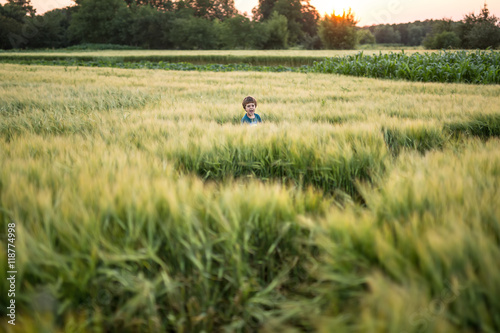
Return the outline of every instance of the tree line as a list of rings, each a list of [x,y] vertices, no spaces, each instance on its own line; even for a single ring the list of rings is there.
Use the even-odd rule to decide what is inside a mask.
[[[75,0],[75,6],[53,10],[37,16],[30,0],[10,0],[4,5],[0,5],[0,49],[41,48],[62,48],[86,43],[113,44],[150,49],[284,49],[290,47],[309,49],[353,49],[359,44],[387,43],[408,46],[423,45],[430,49],[451,48],[494,48],[500,46],[500,30],[499,19],[490,13],[486,5],[478,15],[472,13],[465,15],[463,20],[455,22],[447,19],[419,21],[403,24],[381,25],[359,28],[351,11],[321,17],[315,7],[310,4],[310,0],[259,0],[258,4],[252,11],[252,16],[237,12],[233,0]]]
[[[500,19],[490,13],[485,3],[479,14],[471,13],[465,15],[463,20],[459,21],[453,21],[449,19],[418,21],[411,23],[387,25],[380,25],[367,28],[373,35],[376,43],[386,43],[401,44],[409,46],[413,46],[422,45],[429,49],[480,49],[495,48],[500,46]]]

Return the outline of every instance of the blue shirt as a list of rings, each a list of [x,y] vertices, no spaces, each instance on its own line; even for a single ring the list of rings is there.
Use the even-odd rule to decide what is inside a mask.
[[[252,119],[251,119],[245,114],[241,120],[241,123],[244,124],[246,123],[251,124],[256,124],[262,122],[262,121],[259,115],[255,113],[254,116],[256,116]]]

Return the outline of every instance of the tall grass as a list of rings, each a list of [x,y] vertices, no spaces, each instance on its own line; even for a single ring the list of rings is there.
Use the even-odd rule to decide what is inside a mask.
[[[365,126],[361,129],[342,128],[332,131],[330,127],[302,123],[302,126],[267,126],[263,128],[251,128],[235,133],[233,127],[219,129],[207,128],[206,133],[193,138],[186,138],[184,142],[173,149],[160,143],[156,149],[159,155],[172,160],[178,169],[187,172],[194,172],[204,179],[223,180],[235,177],[249,177],[261,179],[275,179],[301,187],[312,185],[328,193],[345,192],[351,196],[359,198],[355,185],[356,181],[371,181],[373,176],[382,172],[386,158],[386,150],[381,137],[376,131],[371,131],[371,126]],[[307,135],[314,130],[315,136]],[[258,144],[254,143],[258,137]]]
[[[327,231],[326,235],[319,233],[318,243],[324,248],[328,264],[319,269],[321,281],[330,283],[330,290],[343,290],[346,299],[360,299],[351,303],[353,309],[342,323],[327,318],[344,314],[336,291],[327,296],[325,312],[319,315],[324,321],[318,320],[318,330],[332,330],[347,325],[350,329],[386,332],[401,332],[440,331],[447,332],[477,330],[488,331],[500,325],[500,317],[496,314],[500,305],[497,300],[498,287],[492,283],[500,273],[499,267],[495,263],[499,250],[500,231],[498,221],[500,214],[496,204],[499,166],[498,140],[492,140],[486,144],[473,140],[465,144],[463,152],[444,154],[438,151],[430,153],[423,157],[412,153],[399,156],[394,168],[382,182],[379,191],[367,193],[368,211],[352,209],[330,215],[321,223],[321,229]]]
[[[402,82],[313,74],[239,72],[223,73],[28,66],[2,64],[0,74],[4,79],[0,84],[0,227],[16,222],[16,312],[16,327],[9,325],[2,314],[0,324],[5,332],[165,332],[344,331],[348,332],[493,331],[500,329],[496,262],[500,241],[499,211],[496,204],[499,189],[498,90],[495,86]],[[264,123],[254,128],[238,124],[243,114],[240,102],[247,95],[255,95]],[[0,279],[6,282],[7,260],[5,239],[0,239]],[[0,282],[0,307],[6,310],[8,285]]]
[[[450,121],[445,124],[445,128],[451,133],[455,135],[459,135],[461,134],[469,136],[476,136],[485,139],[492,137],[500,137],[500,114],[496,113],[492,114],[480,114],[471,116],[469,119],[462,121]]]
[[[442,128],[435,123],[429,122],[416,121],[407,122],[401,121],[393,122],[382,127],[382,131],[384,136],[384,140],[392,154],[397,155],[404,149],[413,149],[421,153],[424,153],[430,150],[440,149],[447,141],[446,133],[443,132]]]
[[[76,151],[62,140],[47,142],[35,161],[25,164],[23,158],[11,158],[11,168],[3,171],[4,207],[2,218],[5,224],[9,217],[18,222],[18,284],[24,286],[20,315],[33,313],[38,305],[45,311],[61,312],[71,316],[81,314],[83,327],[131,331],[143,330],[158,331],[173,329],[184,331],[210,330],[228,324],[253,327],[266,319],[269,306],[281,297],[276,287],[285,288],[295,283],[288,274],[302,271],[301,262],[308,252],[294,238],[308,236],[294,220],[310,214],[323,214],[328,206],[319,193],[310,190],[303,192],[275,185],[266,186],[259,184],[217,186],[204,185],[200,180],[190,177],[179,177],[158,161],[152,165],[142,154],[125,152],[120,149],[109,149],[104,142],[94,141]],[[36,298],[42,292],[54,303],[55,309],[22,301]],[[49,156],[55,163],[46,160],[45,169],[38,169],[44,155]],[[19,191],[20,187],[29,189],[33,195]]]

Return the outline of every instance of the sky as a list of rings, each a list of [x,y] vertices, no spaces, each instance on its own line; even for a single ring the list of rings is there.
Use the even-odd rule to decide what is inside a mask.
[[[456,21],[462,19],[464,15],[473,12],[478,14],[484,5],[484,0],[371,0],[311,0],[311,4],[316,7],[320,15],[330,14],[334,11],[341,14],[344,9],[347,10],[351,8],[354,13],[360,27],[373,24],[396,23],[402,23],[413,22],[417,20],[436,19],[448,18]],[[56,8],[61,8],[75,3],[71,0],[32,0],[32,4],[36,9],[38,14],[42,14],[47,11]],[[235,0],[235,6],[241,12],[251,13],[252,8],[258,4],[258,0]],[[496,0],[494,1],[490,0],[487,4],[491,14],[500,18],[500,1]],[[7,0],[0,0],[0,3],[5,3]]]

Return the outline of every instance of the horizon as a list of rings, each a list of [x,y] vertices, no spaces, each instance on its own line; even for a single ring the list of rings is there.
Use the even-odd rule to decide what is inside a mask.
[[[443,0],[439,1],[431,0],[422,0],[417,3],[413,1],[403,0],[381,0],[377,1],[361,0],[341,0],[337,1],[321,0],[311,0],[310,2],[317,10],[322,17],[326,14],[331,15],[334,10],[336,14],[341,14],[345,9],[346,13],[350,8],[354,14],[358,22],[357,26],[361,27],[382,24],[398,24],[409,23],[417,21],[448,19],[455,21],[461,21],[465,15],[472,13],[478,14],[486,3],[491,14],[500,18],[500,1],[494,4],[489,3],[483,0]],[[75,5],[74,0],[32,0],[31,2],[36,11],[39,15],[54,9]],[[235,0],[235,7],[241,14],[245,13],[251,17],[251,9],[258,5],[258,0]],[[0,0],[0,4],[5,4],[7,0]]]

